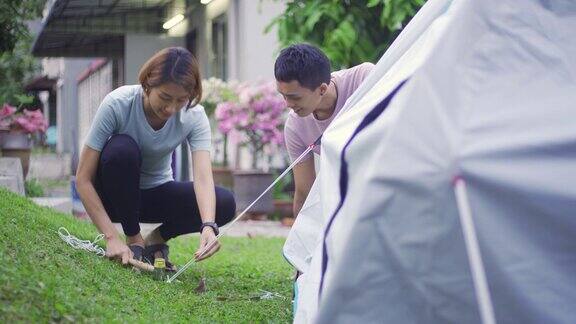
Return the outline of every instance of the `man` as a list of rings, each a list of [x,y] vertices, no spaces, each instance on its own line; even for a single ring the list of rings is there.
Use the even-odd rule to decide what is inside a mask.
[[[372,70],[374,66],[372,63],[364,63],[348,69],[330,73],[330,62],[324,53],[316,47],[306,44],[295,44],[282,50],[275,63],[275,74],[278,92],[282,94],[288,107],[292,110],[289,114],[284,130],[284,134],[289,155],[292,161],[302,154],[324,131],[329,125],[348,99]],[[293,209],[295,217],[299,214],[316,176],[313,155],[309,154],[294,167],[295,191]],[[320,154],[320,147],[314,147],[314,153]]]

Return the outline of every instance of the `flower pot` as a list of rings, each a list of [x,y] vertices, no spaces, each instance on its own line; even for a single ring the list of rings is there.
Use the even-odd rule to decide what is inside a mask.
[[[20,159],[22,164],[24,180],[26,177],[29,169],[31,149],[32,147],[32,140],[30,134],[19,132],[14,132],[2,130],[0,133],[0,146],[2,150],[2,157],[15,157]]]
[[[280,217],[280,221],[283,226],[291,227],[295,221],[293,213],[293,201],[291,200],[279,199],[275,199],[274,202],[275,211]]]
[[[264,213],[260,213],[248,212],[246,217],[243,217],[247,220],[260,221],[264,221],[268,220],[268,214]]]
[[[21,132],[1,130],[0,133],[0,146],[3,150],[6,149],[32,149],[32,139],[30,134]]]
[[[273,202],[275,211],[279,214],[280,218],[287,217],[293,217],[293,200],[275,199],[274,200]]]
[[[233,185],[237,208],[238,213],[242,211],[250,205],[256,198],[260,196],[265,189],[273,182],[273,174],[259,171],[235,171],[233,174],[234,181]],[[271,191],[268,191],[263,197],[250,208],[249,213],[256,214],[271,213],[274,209],[272,195]]]
[[[223,187],[232,190],[234,181],[233,177],[232,170],[227,167],[213,167],[212,169],[213,177],[215,185]]]
[[[295,218],[293,217],[284,217],[282,218],[281,219],[281,224],[284,226],[290,227],[294,224],[295,220]]]

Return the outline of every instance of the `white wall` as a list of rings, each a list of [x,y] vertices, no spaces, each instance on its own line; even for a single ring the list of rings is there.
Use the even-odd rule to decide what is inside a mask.
[[[235,0],[233,5],[236,6],[236,26],[233,25],[231,19],[229,19],[230,49],[230,55],[236,55],[235,59],[230,59],[230,64],[236,65],[230,67],[231,76],[235,76],[233,78],[245,81],[252,80],[273,79],[273,68],[279,45],[275,28],[265,35],[264,30],[274,18],[283,12],[285,4],[281,2],[271,1]],[[234,48],[236,53],[231,52]]]
[[[125,37],[125,84],[138,84],[138,73],[141,67],[150,57],[163,48],[174,46],[184,46],[185,39],[181,37],[170,37],[162,35],[132,34],[127,34]]]
[[[279,46],[276,28],[265,34],[264,30],[272,20],[284,11],[285,4],[281,1],[229,0],[228,17],[228,68],[230,80],[249,81],[274,80],[273,68]],[[231,165],[240,169],[249,169],[251,164],[251,156],[247,150],[233,145],[229,145],[228,154]],[[272,163],[273,167],[284,166],[281,156],[276,156]],[[261,167],[268,168],[268,161],[262,161]]]
[[[92,59],[88,58],[46,58],[42,60],[43,73],[49,77],[58,79],[56,95],[57,97],[56,105],[57,123],[57,144],[56,148],[58,153],[71,153],[75,159],[78,153],[76,149],[77,147],[78,122],[77,115],[78,107],[77,84],[77,76],[88,67]]]
[[[42,66],[43,72],[47,77],[52,78],[59,78],[63,75],[64,67],[64,58],[43,58],[41,62],[42,62]]]

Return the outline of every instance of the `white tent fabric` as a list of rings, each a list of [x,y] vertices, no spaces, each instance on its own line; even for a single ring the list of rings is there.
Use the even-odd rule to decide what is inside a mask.
[[[283,253],[286,259],[299,271],[304,273],[308,272],[311,260],[314,250],[319,243],[319,233],[324,223],[321,203],[319,194],[315,194],[309,196],[302,208],[299,215],[306,215],[302,217],[297,217],[289,234],[283,249]],[[310,192],[318,193],[318,189],[319,181],[315,181]],[[319,173],[317,180],[321,177]]]
[[[294,321],[298,323],[309,323],[314,318],[317,310],[318,292],[320,280],[320,272],[322,253],[321,239],[325,221],[329,214],[322,211],[321,194],[320,186],[322,173],[319,173],[307,199],[286,241],[283,252],[287,260],[302,274],[298,279],[296,287],[297,294]],[[361,86],[347,102],[341,113],[355,107],[359,100],[367,96],[372,89],[378,84],[391,87],[385,76],[394,78],[392,83],[411,74],[415,68],[421,64],[423,58],[443,27],[443,16],[452,0],[437,0],[427,2],[383,56],[370,76],[365,80]],[[371,106],[364,106],[364,111],[360,111],[354,118],[355,125]],[[330,195],[324,200],[337,197]]]
[[[317,312],[318,290],[320,279],[320,274],[321,248],[321,237],[320,233],[324,223],[324,213],[322,213],[322,207],[318,187],[322,173],[319,173],[310,191],[313,194],[309,195],[298,216],[288,236],[283,249],[283,253],[286,259],[301,273],[296,282],[295,287],[295,312],[294,316],[295,322],[305,323]],[[313,260],[315,264],[311,264]]]
[[[576,297],[576,185],[576,128],[572,125],[576,112],[576,1],[429,0],[377,65],[376,69],[326,131],[322,140],[321,177],[310,199],[320,196],[318,220],[323,223],[320,234],[307,243],[317,248],[307,247],[305,261],[308,267],[300,286],[295,322],[477,323],[480,319],[451,180],[458,175],[465,179],[496,318],[498,323],[568,323],[576,321],[573,308]],[[322,292],[318,309],[316,301],[319,283],[312,278],[322,279]],[[375,109],[384,107],[386,112],[377,114]]]

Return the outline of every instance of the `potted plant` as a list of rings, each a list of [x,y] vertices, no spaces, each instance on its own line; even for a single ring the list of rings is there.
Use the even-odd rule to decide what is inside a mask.
[[[279,181],[275,186],[272,193],[273,197],[274,213],[277,219],[281,221],[284,226],[292,226],[295,220],[293,213],[293,178],[289,174]]]
[[[234,90],[234,84],[227,83],[220,79],[213,77],[202,81],[203,93],[202,104],[213,125],[217,121],[218,115],[217,106],[222,102],[237,101],[237,96]],[[228,163],[228,132],[230,131],[225,128],[221,128],[219,122],[217,127],[220,137],[215,138],[216,148],[216,156],[220,156],[219,152],[221,149],[222,160],[214,162],[212,170],[215,184],[221,186],[231,189],[233,188],[233,178],[232,173]]]
[[[3,157],[18,157],[21,161],[23,169],[24,177],[28,174],[30,155],[32,144],[32,135],[45,132],[47,127],[47,122],[42,113],[39,109],[35,110],[28,110],[23,108],[21,104],[18,108],[5,103],[0,110],[0,146]]]
[[[267,188],[273,182],[273,174],[262,169],[259,164],[263,159],[265,154],[269,155],[277,152],[283,145],[283,137],[282,130],[285,114],[285,105],[284,101],[277,92],[272,82],[252,84],[248,83],[241,84],[236,87],[237,95],[237,100],[227,101],[218,104],[215,114],[219,131],[226,135],[234,144],[247,148],[251,156],[251,168],[247,170],[235,170],[234,175],[234,190],[236,197],[238,210],[243,210]],[[255,214],[262,214],[269,213],[274,210],[271,192],[267,192],[250,210]]]

